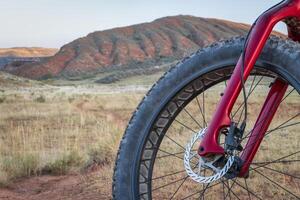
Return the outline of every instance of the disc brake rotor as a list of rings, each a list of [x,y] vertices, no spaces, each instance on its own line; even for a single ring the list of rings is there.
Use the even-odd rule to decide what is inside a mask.
[[[192,153],[192,149],[195,143],[203,138],[206,132],[206,128],[204,128],[194,135],[190,141],[186,146],[186,148],[184,156],[184,166],[186,171],[190,178],[199,183],[210,183],[215,181],[221,178],[226,174],[233,164],[235,159],[234,156],[227,156],[225,164],[221,165],[222,166],[215,164],[223,157],[222,155],[216,156],[212,159],[208,160],[199,156],[197,152],[196,153]],[[198,163],[192,163],[191,160],[196,157],[197,157],[198,161]],[[206,169],[210,171],[210,175],[206,176],[205,177],[205,173]],[[191,167],[191,164],[195,166]],[[204,171],[204,174],[200,173]]]

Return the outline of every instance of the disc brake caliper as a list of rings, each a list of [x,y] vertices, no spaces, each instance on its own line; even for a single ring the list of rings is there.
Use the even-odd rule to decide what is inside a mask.
[[[239,173],[243,163],[240,157],[234,155],[236,151],[241,152],[243,149],[241,143],[243,139],[243,135],[245,130],[246,123],[243,122],[240,127],[240,128],[237,127],[237,123],[232,122],[229,129],[228,133],[225,139],[225,153],[226,151],[229,155],[234,156],[234,162],[233,164],[226,174],[225,177],[231,179],[237,176],[238,176]]]
[[[241,127],[239,128],[237,127],[237,123],[233,122],[232,122],[230,126],[229,131],[226,137],[225,142],[225,151],[230,154],[232,155],[234,151],[241,151],[243,150],[243,146],[242,148],[241,143],[243,139],[243,135],[245,128],[245,123],[242,123]]]

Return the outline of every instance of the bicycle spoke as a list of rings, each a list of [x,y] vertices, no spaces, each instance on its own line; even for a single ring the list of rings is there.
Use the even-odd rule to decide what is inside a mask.
[[[294,194],[290,191],[277,183],[268,177],[266,176],[262,173],[255,169],[253,169],[253,170],[262,176],[266,179],[268,180],[275,185],[279,187],[290,194],[298,199],[300,199],[300,196],[298,196]]]
[[[262,165],[255,168],[253,168],[253,169],[257,169],[262,167],[265,166],[270,165],[270,164],[278,162],[284,159],[295,155],[299,153],[300,153],[300,151],[296,151],[298,152],[295,152],[291,154],[284,156],[273,161],[268,162],[264,162],[266,163]],[[250,172],[252,169],[249,170]]]
[[[182,148],[184,151],[185,149],[185,147],[184,147],[177,142],[173,139],[167,135],[164,136],[167,137],[169,139],[178,146]]]
[[[251,91],[249,89],[249,92],[247,96],[248,99],[249,97],[253,92],[256,88],[263,78],[263,75],[257,83],[256,83],[254,87]],[[245,104],[244,103],[240,104],[240,105],[237,109],[232,116],[235,117],[235,116],[243,105]]]
[[[168,186],[176,183],[180,181],[188,178],[189,176],[188,175],[184,177],[171,182],[166,184],[153,189],[152,188],[152,192],[160,189]],[[147,193],[142,193],[138,195],[141,196]]]
[[[203,86],[202,90],[202,94],[201,92],[202,96],[202,104],[203,118],[205,121],[206,122],[205,118],[206,120],[205,112],[205,91]],[[203,85],[205,84],[203,83],[202,83]]]
[[[281,103],[294,91],[295,91],[295,88],[294,88],[281,100],[280,104]]]
[[[205,191],[209,188],[207,187],[211,184],[209,182],[203,189],[203,191],[202,191],[199,199],[203,198],[204,200]]]
[[[297,114],[286,121],[280,124],[280,125],[273,129],[268,131],[269,132],[273,130],[276,130],[292,120],[299,116],[300,116],[300,113],[297,113]],[[256,128],[256,126],[263,122],[264,120],[263,118],[261,121],[257,123],[257,125],[255,125],[253,129],[246,134],[248,135],[244,138],[242,139],[248,138],[249,134]]]
[[[174,198],[174,197],[182,186],[185,182],[189,176],[187,176],[182,182],[176,190],[170,199],[170,200]]]
[[[262,136],[264,137],[277,130],[281,129],[281,127],[284,127],[282,126],[294,119],[300,115],[300,113],[297,113],[297,114],[281,124],[275,128],[266,132],[266,134]],[[252,130],[247,133],[245,137],[242,138],[242,142],[245,139],[252,137],[252,135],[250,135],[258,124],[257,124]],[[254,142],[252,144],[248,145],[247,149],[248,148],[252,146],[249,146],[255,143],[256,142]],[[296,123],[293,124],[296,125],[300,123],[298,122]],[[287,126],[291,126],[293,125],[289,125]],[[261,122],[263,121],[262,119]]]
[[[285,128],[292,126],[294,126],[300,124],[300,122],[295,122],[297,123],[294,123],[287,125],[275,128],[270,130],[265,133],[269,134],[271,132]]]
[[[240,199],[231,189],[231,192],[236,198],[240,200]],[[229,189],[229,187],[224,181],[225,186]],[[230,198],[231,200],[231,197]]]
[[[266,162],[253,162],[252,164],[258,165],[261,164],[273,164],[280,163],[287,164],[295,162],[300,162],[300,160],[284,160],[282,161],[278,161],[272,162],[274,161]]]
[[[202,129],[203,128],[195,118],[188,112],[186,108],[182,109],[187,113],[194,122]]]
[[[176,153],[174,153],[166,155],[164,155],[156,157],[156,159],[159,159],[169,157],[175,155],[179,155],[184,153],[184,151]],[[147,159],[150,160],[152,159]]]
[[[230,200],[231,198],[230,193],[233,187],[237,180],[237,178],[234,179],[232,184],[228,190],[227,194],[225,195],[225,199],[226,199],[228,195]],[[229,183],[228,182],[228,184],[229,184]]]
[[[223,187],[222,185],[223,191],[223,199],[225,200],[225,183],[223,181]]]
[[[179,178],[181,179],[176,180],[164,185],[160,186],[156,188],[152,189],[152,191],[159,190],[160,189],[168,186],[176,183],[180,181],[188,178],[189,176],[188,175],[183,178]]]
[[[248,190],[237,181],[236,180],[236,184],[241,188],[245,190],[254,196],[258,199],[262,200],[262,198],[258,197],[255,193],[249,190]]]
[[[167,158],[171,156],[183,154],[185,152],[181,151],[183,152],[171,153],[164,155],[156,157],[156,159],[158,159]],[[149,161],[153,159],[150,158],[148,159],[143,159],[143,161]],[[193,149],[192,151],[194,151]]]
[[[300,179],[300,177],[292,175],[286,172],[282,172],[282,171],[271,168],[266,166],[262,166],[262,168],[264,168],[274,172],[280,173],[280,174],[289,176],[296,179]]]
[[[245,185],[248,193],[249,200],[251,200],[251,195],[249,194],[251,194],[249,190],[246,178],[244,178]]]
[[[185,172],[186,171],[184,168],[184,170],[173,172],[175,173],[172,173],[161,176],[153,178],[145,182],[141,182],[144,183],[145,183],[153,181],[164,178],[166,178],[166,177],[178,174]]]
[[[202,97],[202,105],[203,111],[204,119],[206,119],[205,110],[206,110],[205,107],[205,91],[203,86]]]
[[[195,133],[196,133],[198,132],[189,127],[184,124],[176,119],[173,120],[178,123],[184,127]]]
[[[184,159],[178,156],[164,150],[160,149],[158,150],[169,155],[177,158],[181,160],[185,160]],[[197,163],[193,163],[191,160],[191,163],[195,164]]]
[[[196,99],[200,112],[201,116],[202,114],[203,121],[203,125],[204,127],[208,125],[207,124],[205,117],[203,113],[203,109],[201,108],[200,103],[198,99],[198,95],[196,98]]]
[[[156,180],[164,178],[170,176],[178,174],[186,171],[187,170],[182,170],[180,171],[179,171],[165,175],[158,177],[156,177],[147,181],[141,183],[146,183]],[[191,168],[195,169],[196,168],[198,164],[193,164],[195,165]]]
[[[235,183],[231,184],[233,185],[228,189],[228,194],[229,200],[231,200],[231,192],[232,188]],[[229,181],[226,182],[229,184]]]
[[[204,190],[200,196],[199,198],[201,199],[202,198],[204,200],[205,196],[204,192],[206,191]],[[203,183],[203,188],[202,189],[206,189],[204,188],[208,187],[209,184],[208,183],[205,187]],[[206,169],[204,169],[204,177],[206,174]],[[201,172],[200,168],[199,170],[199,173],[198,174],[202,173]],[[199,166],[200,166],[200,165],[199,164]]]
[[[252,89],[254,82],[256,78],[256,75],[253,79],[247,95],[246,98],[246,102],[249,98],[249,97],[254,90],[252,92]],[[244,105],[241,112],[240,113],[238,120],[238,124],[239,124],[243,113],[244,113],[245,107],[244,103],[245,101],[245,98],[244,101],[242,104],[240,105]]]
[[[183,154],[186,152],[184,151],[180,151],[182,152],[173,153],[166,155],[164,155],[156,157],[156,159],[159,159],[169,157],[174,155],[178,155]],[[198,151],[196,149],[194,150],[190,150],[193,152]],[[152,160],[150,159],[143,159],[146,160]]]
[[[182,200],[187,199],[200,193],[204,191],[202,188],[201,190],[197,191],[196,192],[189,195],[183,198],[182,199]],[[217,182],[219,183],[216,183],[207,187],[206,189],[208,189],[216,186],[220,184],[221,184],[221,182]]]

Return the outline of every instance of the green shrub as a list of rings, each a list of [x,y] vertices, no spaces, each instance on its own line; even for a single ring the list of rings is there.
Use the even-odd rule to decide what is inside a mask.
[[[80,168],[80,166],[82,166],[84,162],[84,158],[77,152],[75,151],[73,151],[69,153],[64,155],[60,158],[51,163],[46,164],[43,168],[42,171],[43,174],[51,174],[60,175],[67,174],[71,169]]]
[[[103,144],[99,144],[99,145],[94,147],[89,150],[88,155],[89,158],[88,165],[94,164],[101,165],[111,164],[112,163],[115,156],[115,152],[112,146],[112,144],[104,143]]]
[[[41,95],[39,97],[35,99],[36,102],[41,103],[45,103],[46,101],[45,97]]]
[[[5,99],[7,98],[3,97],[0,97],[0,104],[5,102]]]
[[[69,97],[68,100],[69,103],[71,103],[76,99],[73,97]]]
[[[39,172],[39,164],[37,155],[31,154],[21,154],[23,155],[18,154],[18,155],[11,156],[2,158],[0,167],[2,172],[6,173],[6,175],[9,179],[11,177],[16,178],[23,177],[27,177],[38,174]]]

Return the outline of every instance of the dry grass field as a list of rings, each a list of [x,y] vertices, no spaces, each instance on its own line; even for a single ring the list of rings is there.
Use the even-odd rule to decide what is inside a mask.
[[[33,177],[49,175],[54,175],[58,177],[62,175],[71,175],[75,181],[80,183],[82,178],[91,177],[87,180],[93,179],[91,185],[98,178],[98,184],[106,194],[107,199],[110,194],[112,167],[121,136],[132,112],[142,97],[145,89],[141,92],[137,91],[126,91],[126,93],[121,89],[116,89],[117,93],[101,89],[99,93],[94,90],[85,89],[86,93],[71,93],[68,88],[62,91],[53,88],[35,91],[34,88],[20,91],[11,91],[6,89],[0,96],[0,182],[2,188],[14,188],[18,182],[22,182],[28,177]],[[35,183],[28,182],[35,187],[40,183],[38,178]],[[99,195],[98,191],[96,186],[93,192]],[[66,181],[66,184],[72,185],[72,181],[70,182]],[[26,194],[25,189],[21,195]],[[61,177],[64,181],[67,177]],[[0,200],[2,198],[0,189]],[[52,178],[48,177],[51,183]],[[93,173],[93,177],[88,175]],[[26,189],[31,190],[30,186]],[[59,190],[52,188],[52,190]]]
[[[0,170],[0,199],[51,199],[107,199],[111,198],[111,180],[115,155],[121,138],[129,118],[146,91],[148,87],[136,87],[118,88],[114,85],[110,87],[88,87],[84,88],[68,87],[29,86],[20,90],[11,90],[6,87],[0,91]],[[256,161],[271,160],[284,154],[279,150],[283,148],[286,152],[298,151],[299,147],[298,133],[299,125],[288,129],[282,129],[280,133],[263,142],[262,147]],[[169,157],[161,151],[158,156],[167,157],[158,161],[154,170],[153,178],[175,171],[183,170],[183,164],[182,160]],[[276,115],[278,120],[273,123],[270,129],[275,128],[299,110],[298,93],[293,93],[286,104],[281,107]],[[251,183],[250,187],[271,198],[275,193],[283,200],[286,194],[270,183],[263,182],[261,176],[250,176]],[[190,131],[178,124],[173,124],[167,133],[185,146],[192,134]],[[215,105],[224,86],[220,85],[205,94],[207,101],[206,110],[207,122],[214,111]],[[249,101],[251,117],[259,112],[259,102],[267,95],[263,85]],[[279,175],[279,179],[283,184],[292,185],[294,192],[300,194],[300,181],[293,178]],[[296,164],[284,165],[285,169],[275,164],[274,169],[288,170],[296,176],[300,176],[300,166]],[[169,176],[152,184],[155,188],[182,177],[186,174],[180,174],[175,176]],[[201,117],[198,112],[196,101],[189,104],[186,108],[202,125]],[[199,129],[196,123],[191,121],[188,115],[183,113],[177,119],[187,124],[194,129]],[[164,140],[161,147],[169,152],[182,152],[168,140]],[[178,198],[200,187],[190,188],[187,183],[183,188]],[[161,191],[168,195],[172,188],[177,188],[180,182],[178,184],[158,191],[154,196],[159,198]],[[273,171],[260,171],[271,177],[277,174]],[[213,198],[217,198],[213,190],[207,195]],[[244,193],[236,189],[242,200]],[[293,122],[300,121],[298,116]],[[131,77],[130,82],[137,81]],[[298,154],[294,159],[300,159]],[[182,137],[187,133],[188,137]],[[191,180],[186,180],[192,184]],[[178,156],[184,156],[179,153]]]

